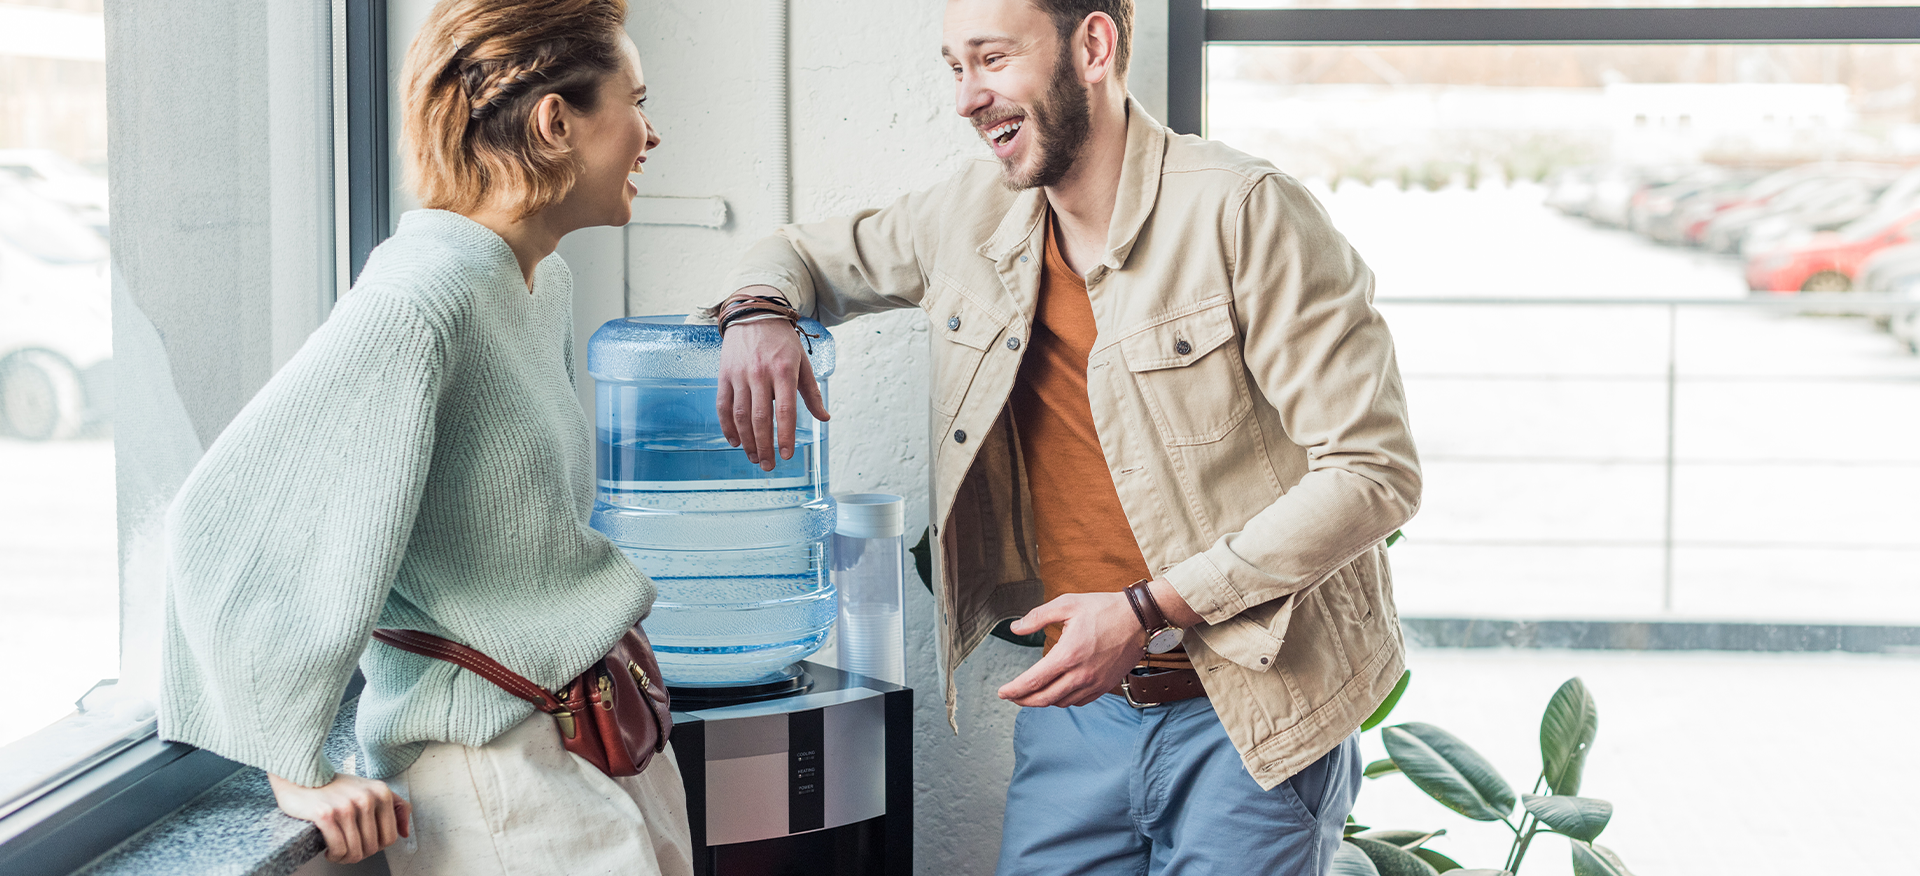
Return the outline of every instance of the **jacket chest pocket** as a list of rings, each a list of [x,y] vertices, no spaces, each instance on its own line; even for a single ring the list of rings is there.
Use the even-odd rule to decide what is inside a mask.
[[[938,305],[930,310],[934,384],[931,403],[937,410],[949,414],[957,413],[986,352],[991,349],[1005,329],[1007,320],[962,294],[950,291]]]
[[[1205,444],[1220,440],[1249,416],[1252,408],[1241,351],[1228,302],[1222,298],[1219,303],[1165,321],[1123,338],[1119,345],[1124,360],[1164,442],[1169,445]]]

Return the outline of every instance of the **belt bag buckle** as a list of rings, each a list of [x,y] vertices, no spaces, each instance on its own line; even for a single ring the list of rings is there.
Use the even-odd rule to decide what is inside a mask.
[[[1156,703],[1143,703],[1135,700],[1132,693],[1130,680],[1133,676],[1131,670],[1127,675],[1122,678],[1121,687],[1124,696],[1129,705],[1135,709],[1143,709],[1162,704]]]

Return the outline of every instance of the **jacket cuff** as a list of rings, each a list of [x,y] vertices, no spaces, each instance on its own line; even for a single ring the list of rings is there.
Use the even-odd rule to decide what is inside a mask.
[[[723,296],[716,304],[747,286],[763,285],[775,288],[805,316],[813,317],[813,302],[810,297],[804,294],[802,285],[786,272],[758,267],[742,267],[727,275]]]
[[[1208,624],[1220,624],[1248,608],[1244,598],[1235,590],[1206,553],[1195,555],[1167,570],[1162,576],[1187,603],[1190,608]]]

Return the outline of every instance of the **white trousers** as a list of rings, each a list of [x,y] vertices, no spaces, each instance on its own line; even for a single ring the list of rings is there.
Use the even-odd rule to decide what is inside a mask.
[[[552,717],[537,712],[485,746],[476,748],[449,743],[431,743],[417,762],[397,778],[413,808],[413,840],[403,839],[386,849],[392,876],[530,876],[534,874],[619,874],[623,876],[692,876],[687,810],[681,776],[671,748],[658,754],[640,776],[613,779],[564,749]]]

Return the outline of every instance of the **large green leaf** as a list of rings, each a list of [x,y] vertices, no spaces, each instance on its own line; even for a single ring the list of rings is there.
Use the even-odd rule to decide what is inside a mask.
[[[1423,847],[1410,849],[1411,853],[1420,858],[1441,873],[1462,870],[1461,865],[1447,856]]]
[[[1611,802],[1595,798],[1568,796],[1544,796],[1528,794],[1522,796],[1526,809],[1542,822],[1562,834],[1590,843],[1605,829],[1613,813]]]
[[[1363,723],[1360,728],[1363,732],[1374,728],[1384,721],[1393,710],[1409,685],[1411,676],[1411,670],[1405,670],[1394,687],[1383,701]]]
[[[1594,700],[1582,681],[1576,676],[1564,683],[1553,695],[1542,717],[1540,739],[1545,781],[1555,794],[1578,795],[1585,761],[1597,731],[1597,708]]]
[[[1369,763],[1364,769],[1365,778],[1376,778],[1398,772],[1398,768],[1391,758],[1385,758]]]
[[[1349,820],[1344,826],[1344,831],[1343,836],[1350,836],[1370,830],[1369,826],[1353,822],[1350,815]]]
[[[1435,837],[1447,833],[1444,829],[1428,831],[1384,829],[1362,831],[1358,835],[1365,838],[1389,843],[1407,849],[1414,848]]]
[[[1342,842],[1333,858],[1330,876],[1381,876],[1380,872],[1367,855],[1351,842]]]
[[[1495,869],[1460,869],[1462,870],[1451,871],[1454,876],[1512,876],[1510,871]]]
[[[1382,729],[1382,738],[1392,759],[1416,786],[1447,807],[1472,819],[1483,821],[1500,820],[1512,812],[1517,801],[1515,791],[1483,756],[1453,735],[1431,724],[1407,723]]]
[[[1633,876],[1616,854],[1605,847],[1578,841],[1571,841],[1573,871],[1576,876]]]
[[[1371,860],[1380,876],[1438,876],[1433,866],[1405,849],[1387,842],[1359,837],[1349,837],[1344,842],[1358,847]]]

